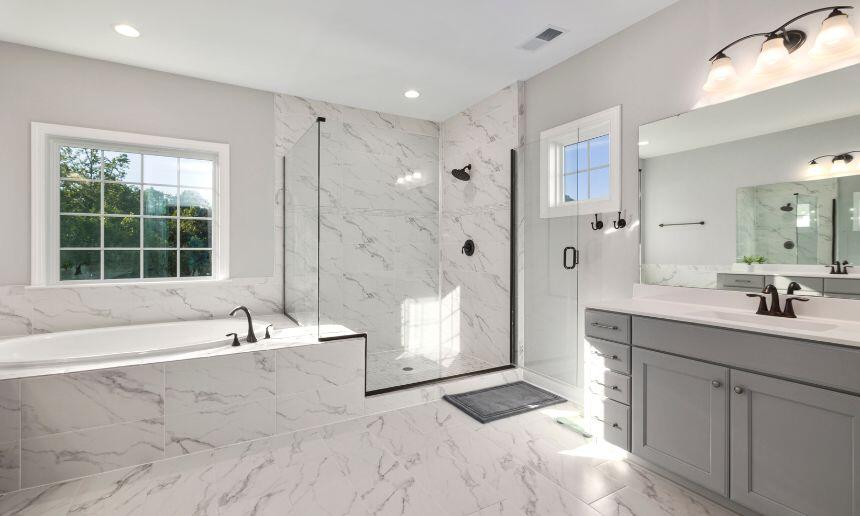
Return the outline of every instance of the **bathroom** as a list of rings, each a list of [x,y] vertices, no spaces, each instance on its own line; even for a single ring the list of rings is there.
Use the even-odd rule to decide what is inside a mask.
[[[316,2],[92,2],[76,4],[3,0],[0,21],[0,160],[3,166],[0,290],[0,515],[816,515],[860,515],[860,269],[860,149],[860,21],[854,8],[801,0],[692,0],[380,3]]]

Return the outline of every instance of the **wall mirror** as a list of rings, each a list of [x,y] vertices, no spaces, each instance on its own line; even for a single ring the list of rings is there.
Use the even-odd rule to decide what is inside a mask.
[[[803,294],[860,299],[860,64],[640,126],[639,133],[640,188],[642,197],[641,236],[641,282],[651,284],[759,292],[768,282],[785,289],[793,281],[801,285]]]

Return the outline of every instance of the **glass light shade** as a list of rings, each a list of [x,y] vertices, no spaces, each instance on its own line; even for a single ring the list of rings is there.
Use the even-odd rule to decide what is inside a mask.
[[[834,173],[843,173],[848,171],[849,167],[848,162],[844,159],[834,159],[831,170]]]
[[[776,36],[768,39],[763,44],[754,69],[752,73],[764,75],[780,71],[788,67],[791,63],[791,59],[787,48],[786,48],[784,39],[780,36]]]
[[[703,86],[703,90],[707,92],[717,91],[730,86],[737,81],[738,76],[731,59],[727,56],[723,56],[712,61],[710,70],[706,84]]]
[[[823,55],[841,52],[849,48],[855,44],[855,33],[853,28],[848,19],[848,15],[840,11],[831,14],[823,21],[821,29],[816,38],[812,53],[816,55]]]
[[[814,160],[809,163],[807,171],[809,176],[815,176],[824,174],[826,171],[825,165]]]

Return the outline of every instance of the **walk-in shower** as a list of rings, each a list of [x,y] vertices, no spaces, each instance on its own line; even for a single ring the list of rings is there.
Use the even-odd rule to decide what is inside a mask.
[[[438,124],[414,121],[382,127],[344,120],[336,114],[316,121],[286,153],[284,161],[284,301],[286,314],[302,326],[316,326],[323,337],[327,325],[341,325],[367,335],[366,366],[366,391],[372,394],[447,378],[512,367],[510,303],[511,266],[510,233],[509,148],[499,152],[504,167],[488,169],[481,177],[487,184],[470,181],[473,166],[460,153],[464,148],[441,144]],[[378,119],[395,119],[391,114]]]

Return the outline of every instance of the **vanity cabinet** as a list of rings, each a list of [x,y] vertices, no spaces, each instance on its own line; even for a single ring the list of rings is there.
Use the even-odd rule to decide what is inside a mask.
[[[633,352],[634,406],[632,429],[633,453],[718,493],[728,496],[728,474],[727,467],[728,445],[728,396],[729,370],[725,367],[637,348]]]
[[[741,504],[766,515],[818,516],[860,515],[860,397],[751,373],[733,370],[731,374],[731,498]]]

